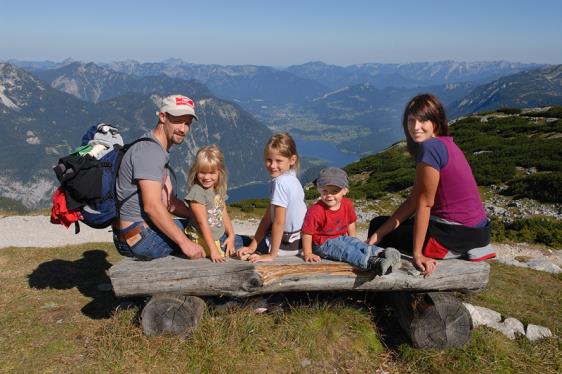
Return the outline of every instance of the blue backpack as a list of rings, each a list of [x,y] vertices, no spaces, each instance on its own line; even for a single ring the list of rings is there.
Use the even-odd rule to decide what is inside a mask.
[[[82,148],[87,146],[97,136],[108,140],[104,145],[113,147],[106,149],[99,159],[88,154],[83,155],[79,152],[75,152],[60,159],[58,163],[54,168],[55,173],[60,182],[66,198],[66,202],[68,210],[79,210],[82,216],[81,221],[93,228],[105,228],[111,225],[119,216],[119,209],[123,202],[133,196],[136,192],[129,196],[123,201],[119,202],[116,195],[116,181],[123,156],[132,145],[142,141],[149,141],[157,143],[154,139],[147,137],[140,138],[129,144],[122,144],[122,140],[115,127],[102,123],[90,128],[82,138]],[[79,226],[76,224],[76,232],[79,233]],[[112,145],[112,139],[118,139]],[[175,176],[172,171],[170,175]],[[171,170],[167,164],[166,167]]]

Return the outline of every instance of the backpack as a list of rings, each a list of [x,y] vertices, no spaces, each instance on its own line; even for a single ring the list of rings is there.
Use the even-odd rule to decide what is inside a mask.
[[[120,202],[116,198],[116,182],[121,162],[124,155],[131,146],[142,141],[158,142],[154,139],[147,137],[140,138],[129,144],[123,144],[117,129],[110,125],[102,123],[97,125],[90,127],[82,139],[82,146],[76,151],[60,159],[53,169],[61,185],[60,189],[64,192],[67,210],[72,213],[80,212],[80,220],[90,227],[98,229],[108,227],[118,218],[120,206],[128,199],[136,194],[138,190]],[[81,149],[93,144],[98,144],[100,139],[104,146],[99,159],[90,154],[82,154]],[[176,177],[168,164],[165,164],[171,175]],[[76,233],[79,233],[79,226],[76,220]],[[54,223],[61,223],[55,220],[50,219]]]

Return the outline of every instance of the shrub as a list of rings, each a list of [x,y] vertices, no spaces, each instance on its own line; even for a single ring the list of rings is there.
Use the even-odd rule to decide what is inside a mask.
[[[263,198],[265,199],[253,199],[241,200],[237,202],[228,204],[232,207],[235,207],[240,209],[243,212],[252,212],[257,208],[267,208],[269,205],[269,199]]]
[[[515,108],[501,108],[496,111],[502,113],[511,115],[515,114],[519,114],[521,113],[521,109]]]
[[[506,226],[506,232],[508,237],[515,238],[515,240],[533,243],[541,243],[549,246],[556,247],[562,246],[562,222],[543,218],[530,218],[528,219],[518,220]]]
[[[550,173],[539,173],[515,180],[509,183],[509,187],[503,194],[512,195],[518,198],[523,198],[525,197],[537,200],[543,202],[562,203],[562,172],[554,172]]]
[[[491,237],[493,242],[499,242],[510,241],[542,244],[553,247],[558,248],[562,247],[562,222],[554,219],[538,217],[517,220],[510,224],[503,222],[496,218],[492,218],[492,230]]]
[[[554,106],[552,107],[546,111],[536,112],[528,112],[524,114],[523,115],[523,116],[532,117],[537,117],[558,118],[562,118],[562,106]]]

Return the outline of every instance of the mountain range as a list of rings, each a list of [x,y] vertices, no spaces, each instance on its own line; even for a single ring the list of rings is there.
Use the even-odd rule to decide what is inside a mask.
[[[562,104],[561,64],[546,66],[505,62],[470,63],[449,61],[430,63],[396,64],[365,64],[342,67],[315,62],[283,68],[248,65],[231,66],[192,64],[176,59],[153,63],[142,63],[131,60],[101,64],[79,62],[68,59],[59,63],[53,61],[0,63],[0,165],[3,172],[0,178],[0,196],[16,199],[31,207],[44,206],[55,183],[49,166],[77,145],[82,134],[88,126],[103,121],[114,123],[120,128],[126,141],[131,141],[155,125],[154,112],[162,95],[179,92],[196,99],[200,119],[183,145],[171,153],[172,161],[180,176],[180,184],[197,148],[207,143],[218,143],[225,152],[231,185],[241,185],[267,179],[262,167],[260,150],[272,131],[290,131],[297,139],[329,141],[357,156],[377,152],[403,137],[400,121],[404,104],[414,95],[424,92],[435,93],[446,105],[450,119],[475,112],[501,107],[521,107]],[[321,163],[315,162],[315,171]]]
[[[370,63],[351,65],[344,67],[326,64],[322,62],[310,62],[305,64],[290,66],[285,70],[301,77],[318,81],[330,88],[335,89],[345,86],[368,83],[380,88],[393,87],[415,87],[440,85],[450,83],[468,82],[481,83],[491,81],[503,76],[513,74],[525,70],[534,69],[543,66],[538,64],[532,64],[514,63],[506,61],[480,62],[437,61],[439,62],[427,62],[396,64]]]
[[[500,78],[492,82],[480,86],[471,91],[468,95],[450,106],[450,114],[452,118],[477,112],[482,111],[505,107],[516,108],[521,108],[562,104],[562,65],[555,65],[522,72]]]
[[[178,187],[184,192],[185,176],[198,148],[206,144],[217,143],[225,154],[231,185],[240,185],[267,178],[262,166],[261,148],[271,134],[269,130],[236,104],[212,96],[209,90],[199,83],[169,79],[170,87],[163,85],[166,79],[161,79],[161,85],[135,93],[127,93],[99,103],[87,102],[67,93],[58,90],[31,74],[10,64],[0,62],[0,168],[2,172],[0,179],[0,196],[21,201],[28,209],[44,206],[48,201],[56,182],[51,168],[59,158],[67,154],[80,143],[81,137],[88,127],[99,122],[109,122],[118,127],[125,141],[131,141],[153,128],[156,123],[155,113],[163,96],[180,89],[191,94],[196,103],[199,120],[193,127],[185,142],[171,151],[171,162],[178,176]]]

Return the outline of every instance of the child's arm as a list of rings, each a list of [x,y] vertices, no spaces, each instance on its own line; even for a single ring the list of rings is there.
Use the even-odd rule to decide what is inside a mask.
[[[353,222],[348,225],[348,235],[352,237],[356,237],[356,224],[357,223]]]
[[[303,233],[302,236],[303,256],[305,261],[308,262],[318,262],[322,259],[317,255],[312,253],[312,235]]]
[[[267,255],[254,255],[250,260],[251,263],[272,261],[273,259],[277,257],[282,238],[285,221],[286,209],[287,208],[275,205],[270,205],[274,210],[274,214],[273,221],[271,229],[271,242],[270,253]]]
[[[232,224],[231,220],[228,213],[226,204],[225,204],[222,212],[223,220],[225,228],[225,232],[227,236],[224,246],[226,255],[229,256],[235,254],[236,251],[235,246],[235,235]]]
[[[220,253],[216,246],[215,242],[212,235],[212,232],[209,226],[207,213],[205,205],[194,201],[189,201],[190,207],[194,217],[197,223],[205,241],[207,245],[210,250],[210,255],[211,259],[214,263],[223,262],[226,260]]]
[[[247,259],[244,257],[255,252],[257,248],[258,243],[264,238],[271,223],[270,212],[270,204],[264,214],[259,224],[253,239],[250,244],[246,247],[241,248],[238,252],[238,256],[243,259]]]

